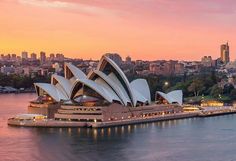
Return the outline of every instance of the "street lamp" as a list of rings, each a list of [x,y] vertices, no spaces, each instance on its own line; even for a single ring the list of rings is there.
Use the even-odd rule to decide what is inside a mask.
[[[222,98],[220,93],[219,96],[220,100]]]
[[[169,82],[165,81],[164,84],[166,86],[170,85],[169,84]]]
[[[167,81],[165,81],[163,87],[162,88],[166,93],[166,89],[167,90],[169,86],[169,82]]]

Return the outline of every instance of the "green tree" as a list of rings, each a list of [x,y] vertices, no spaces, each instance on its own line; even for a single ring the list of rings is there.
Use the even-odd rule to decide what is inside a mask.
[[[224,94],[229,95],[234,88],[235,87],[231,84],[226,84],[224,87],[223,92]]]
[[[230,93],[230,97],[232,101],[235,101],[236,99],[236,89],[233,89]]]
[[[220,86],[219,88],[217,84],[213,86],[211,90],[210,95],[214,97],[214,98],[218,98],[220,94],[221,95],[223,92],[223,90]]]
[[[199,96],[200,93],[204,90],[205,90],[205,87],[203,83],[200,79],[197,79],[193,80],[193,81],[188,88],[189,93],[190,92],[193,92],[194,94],[194,96]]]

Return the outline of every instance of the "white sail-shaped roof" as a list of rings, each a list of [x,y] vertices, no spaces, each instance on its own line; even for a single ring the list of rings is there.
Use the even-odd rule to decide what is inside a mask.
[[[119,80],[114,73],[110,73],[108,76],[108,78],[112,80],[116,85],[116,88],[120,90],[120,95],[124,101],[126,105],[129,103],[132,105],[132,102],[129,96],[121,82]]]
[[[158,91],[157,90],[157,94],[158,94],[163,98],[169,103],[171,104],[174,103],[179,103],[177,104],[182,105],[183,103],[183,94],[182,90],[174,90],[176,91],[172,91],[166,94],[162,92]]]
[[[148,99],[143,96],[140,92],[135,89],[132,89],[134,93],[134,95],[136,99],[135,105],[136,103],[136,106],[138,102],[144,103],[145,104],[149,103]]]
[[[69,97],[70,97],[70,92],[72,87],[72,83],[70,81],[63,77],[56,74],[53,74],[51,78],[51,84],[56,86],[62,90],[63,90],[65,94]]]
[[[123,103],[117,95],[109,85],[101,78],[97,78],[94,82],[95,82],[104,88],[107,92],[107,94],[110,94],[113,98],[113,100],[119,101],[122,105]]]
[[[115,100],[116,101],[120,101],[120,98],[119,100],[118,96],[111,92],[107,89],[101,85],[91,80],[87,79],[77,79],[73,86],[71,94],[71,98],[73,98],[76,93],[75,94],[75,90],[79,90],[75,88],[77,87],[75,86],[80,86],[78,85],[82,84],[92,89],[96,92],[102,97],[106,100],[111,103]]]
[[[34,83],[35,89],[36,89],[36,93],[37,93],[39,97],[40,95],[40,90],[43,90],[45,92],[55,100],[55,101],[60,102],[62,100],[68,100],[69,98],[59,89],[55,86],[51,84],[45,83]]]
[[[72,100],[75,95],[82,95],[84,91],[88,93],[85,94],[89,94],[88,91],[95,92],[95,97],[102,97],[109,102],[118,102],[125,106],[135,106],[140,103],[147,104],[151,102],[150,91],[147,82],[143,79],[139,79],[135,80],[130,83],[127,78],[123,72],[115,62],[106,56],[103,56],[100,61],[98,65],[97,70],[91,71],[87,77],[84,72],[79,69],[75,66],[70,63],[65,63],[64,69],[65,77],[57,75],[52,75],[51,80],[51,84],[40,83],[36,83],[35,87],[39,96],[41,90],[45,91],[49,95],[56,101],[67,100]]]
[[[130,84],[131,87],[134,92],[136,97],[136,101],[143,102],[145,99],[150,105],[151,101],[151,98],[150,91],[147,81],[144,79],[137,79],[133,81]]]
[[[125,90],[122,86],[123,85],[119,84],[117,84],[118,81],[118,83],[120,82],[116,79],[118,78],[111,78],[115,76],[113,75],[114,76],[110,75],[108,76],[100,71],[96,70],[94,70],[90,72],[88,76],[88,79],[90,79],[94,80],[94,77],[99,77],[105,81],[117,95],[125,106],[127,106],[128,103],[131,103],[131,101]]]
[[[111,73],[113,73],[120,82],[126,91],[128,95],[128,96],[132,101],[132,105],[135,106],[137,101],[135,96],[130,86],[129,82],[127,78],[123,72],[115,62],[106,56],[104,54],[101,59],[98,65],[97,70],[98,70],[108,75]],[[107,69],[106,66],[109,65],[109,66]]]
[[[86,77],[85,73],[81,70],[72,64],[70,63],[65,63],[65,77],[66,79],[70,79],[72,78],[73,80],[78,79],[85,79]]]

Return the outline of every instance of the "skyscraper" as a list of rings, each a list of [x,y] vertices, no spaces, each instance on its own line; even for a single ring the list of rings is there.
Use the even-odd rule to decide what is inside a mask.
[[[221,51],[221,60],[222,60],[224,64],[226,64],[230,61],[229,52],[229,48],[228,41],[226,44],[222,44],[220,49]]]
[[[132,61],[130,56],[127,56],[126,59],[126,63],[130,64]]]
[[[37,59],[37,55],[35,53],[31,53],[31,60],[36,60]]]
[[[204,67],[211,67],[213,62],[213,61],[211,56],[204,56],[203,58],[202,56],[201,63]]]
[[[15,61],[17,57],[16,54],[11,54],[11,59]]]
[[[49,58],[51,61],[55,59],[55,54],[53,53],[51,53],[49,57]]]
[[[28,59],[28,52],[24,51],[21,53],[22,60],[23,59]]]
[[[46,61],[46,53],[42,51],[40,53],[40,62],[43,63]]]
[[[56,56],[56,60],[59,61],[64,61],[64,55],[59,53],[57,53]]]

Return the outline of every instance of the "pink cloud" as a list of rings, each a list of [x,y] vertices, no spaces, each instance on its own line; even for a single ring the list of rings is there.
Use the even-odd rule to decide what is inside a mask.
[[[85,58],[88,55],[93,58],[93,54],[100,54],[111,51],[116,51],[122,54],[126,54],[134,53],[134,57],[139,58],[144,58],[148,56],[150,59],[175,57],[182,58],[194,59],[205,53],[214,54],[217,58],[220,43],[230,40],[231,50],[235,50],[233,44],[236,43],[235,19],[236,1],[230,0],[129,0],[0,0],[0,16],[1,22],[0,39],[0,43],[5,45],[5,49],[12,50],[10,44],[15,42],[15,49],[19,48],[24,50],[31,46],[32,50],[47,48],[50,52],[59,48],[66,53],[83,53]]]
[[[52,9],[58,9],[70,12],[79,13],[90,15],[99,15],[112,14],[112,12],[108,9],[103,8],[98,6],[85,4],[76,2],[76,1],[55,0],[17,0],[18,3],[24,5],[29,5],[31,6]]]
[[[236,2],[236,1],[232,0],[197,0],[199,1],[193,0],[175,0],[177,1],[169,0],[130,0],[126,1],[120,0],[111,0],[113,1],[107,0],[46,0],[47,2],[56,3],[66,3],[81,4],[100,8],[113,9],[117,10],[121,10],[129,12],[136,11],[142,11],[146,12],[153,11],[159,12],[157,11],[178,12],[187,12],[185,11],[204,13],[230,13],[235,12]],[[39,1],[43,1],[45,0],[41,0]]]
[[[138,18],[150,19],[154,21],[158,19],[162,20],[169,19],[175,19],[177,18],[181,21],[189,21],[196,20],[207,21],[210,16],[214,19],[224,19],[223,17],[228,15],[235,16],[236,6],[236,1],[232,0],[197,0],[179,0],[177,1],[169,0],[111,0],[113,1],[108,0],[18,0],[19,3],[41,7],[45,7],[55,9],[59,9],[64,10],[68,12],[91,15],[100,16],[98,15],[107,16],[117,16],[122,17],[125,19],[130,17],[135,19]],[[209,16],[205,19],[204,16]]]

